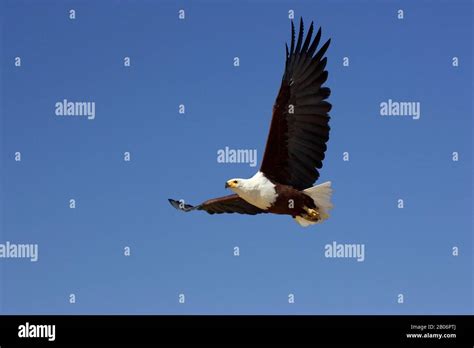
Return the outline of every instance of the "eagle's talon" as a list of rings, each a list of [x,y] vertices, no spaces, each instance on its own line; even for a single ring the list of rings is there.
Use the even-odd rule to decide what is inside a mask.
[[[320,213],[317,209],[307,208],[308,207],[303,207],[307,214],[303,215],[303,218],[313,221],[317,221],[321,219]]]

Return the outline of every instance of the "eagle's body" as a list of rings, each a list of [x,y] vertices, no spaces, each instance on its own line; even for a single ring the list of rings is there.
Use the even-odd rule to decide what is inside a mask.
[[[239,184],[233,188],[232,180],[226,185],[229,187],[242,198],[249,203],[257,207],[270,213],[297,216],[301,215],[305,213],[302,208],[304,206],[315,209],[315,205],[311,197],[304,193],[297,190],[290,186],[272,182],[271,180],[267,179],[262,172],[257,172],[251,179],[235,179]]]
[[[183,201],[169,200],[174,207],[182,211],[203,210],[211,214],[220,213],[237,213],[253,215],[263,213],[283,214],[292,216],[300,225],[305,226],[321,222],[328,218],[328,211],[333,207],[330,200],[332,191],[330,182],[312,186],[319,176],[318,169],[322,168],[322,162],[325,156],[326,144],[329,138],[329,112],[331,105],[326,100],[330,94],[329,88],[321,86],[327,79],[328,74],[325,70],[327,59],[323,57],[329,45],[330,39],[315,53],[322,34],[320,28],[312,43],[313,22],[303,43],[304,26],[301,19],[298,38],[295,46],[295,29],[292,21],[292,37],[290,50],[286,46],[286,64],[281,86],[273,108],[273,115],[265,151],[260,170],[250,179],[232,179],[227,181],[225,187],[231,189],[235,194],[206,201],[197,206],[188,205]]]

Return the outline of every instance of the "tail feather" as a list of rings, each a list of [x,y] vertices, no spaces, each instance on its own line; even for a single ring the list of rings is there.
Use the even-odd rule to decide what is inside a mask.
[[[313,200],[315,204],[318,208],[320,213],[321,219],[315,222],[303,219],[302,217],[298,217],[295,219],[300,225],[305,227],[314,224],[320,223],[329,218],[329,210],[333,208],[331,200],[332,193],[331,182],[329,181],[323,183],[307,189],[303,190],[303,192],[310,196]]]
[[[328,181],[323,183],[307,189],[303,191],[311,197],[314,201],[317,207],[326,211],[326,212],[333,208],[333,205],[331,201],[332,192],[333,192],[330,181]]]

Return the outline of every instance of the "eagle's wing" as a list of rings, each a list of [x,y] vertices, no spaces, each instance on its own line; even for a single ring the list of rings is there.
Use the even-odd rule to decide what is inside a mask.
[[[292,21],[291,25],[292,31],[291,46],[290,51],[286,45],[286,64],[281,86],[273,108],[273,114],[268,138],[261,168],[266,177],[279,183],[289,185],[299,190],[305,189],[311,186],[319,177],[318,169],[322,168],[322,162],[324,158],[330,129],[328,122],[330,118],[328,114],[331,108],[331,104],[324,100],[330,95],[330,89],[321,85],[327,80],[328,74],[325,68],[328,59],[323,57],[329,45],[330,39],[315,53],[321,37],[321,27],[312,42],[313,22],[309,29],[306,38],[303,43],[304,26],[301,19],[298,38],[295,48],[295,29]]]
[[[176,200],[168,199],[172,206],[181,211],[188,212],[194,210],[203,210],[210,214],[232,213],[236,213],[254,215],[267,212],[257,207],[252,205],[241,198],[237,194],[232,194],[227,196],[211,199],[204,202],[196,206],[189,205],[182,202]]]

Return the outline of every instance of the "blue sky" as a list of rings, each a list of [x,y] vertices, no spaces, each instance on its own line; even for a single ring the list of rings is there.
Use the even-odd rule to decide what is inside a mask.
[[[40,256],[36,263],[25,259],[0,259],[0,313],[185,314],[473,314],[472,203],[472,1],[252,1],[98,1],[2,1],[1,6],[1,98],[0,243],[38,243]],[[249,177],[256,171],[247,164],[223,164],[216,161],[219,148],[258,149],[259,166],[270,121],[272,104],[278,90],[284,66],[284,43],[290,40],[289,10],[323,28],[323,39],[332,38],[328,59],[332,129],[320,181],[333,181],[335,210],[324,224],[304,229],[286,216],[209,215],[202,212],[184,214],[170,207],[167,198],[185,198],[190,204],[226,194],[223,183],[231,177]],[[54,103],[63,100],[96,102],[96,119],[57,117]],[[388,100],[420,102],[421,119],[380,116],[380,103]],[[349,258],[333,259],[324,257],[324,246],[333,242],[365,244],[365,262]],[[178,9],[186,10],[186,20],[178,20]],[[131,57],[131,67],[122,66],[125,56]],[[131,162],[122,161],[125,151],[131,152]],[[186,114],[178,114],[178,104],[185,104]],[[185,293],[186,304],[178,303],[178,294]],[[13,161],[17,150],[22,153],[22,162]],[[76,9],[76,20],[69,19],[69,9]],[[69,199],[76,199],[77,208],[69,209]],[[131,256],[123,256],[124,246],[131,247]],[[233,67],[233,57],[240,57],[240,67]],[[398,9],[404,9],[404,20],[397,19]],[[288,304],[289,293],[295,294],[295,304]],[[460,66],[452,67],[452,57],[458,57]],[[75,294],[77,303],[69,304],[69,294]],[[459,162],[452,161],[452,152],[459,152]],[[397,208],[397,199],[404,199],[404,209]],[[234,246],[240,247],[240,257],[233,256]],[[22,67],[15,67],[15,57],[21,57]],[[452,247],[459,247],[459,256],[452,256]],[[344,151],[349,152],[350,161],[342,161]],[[404,294],[404,304],[397,303],[398,294]],[[349,66],[343,67],[343,57],[349,57]]]

